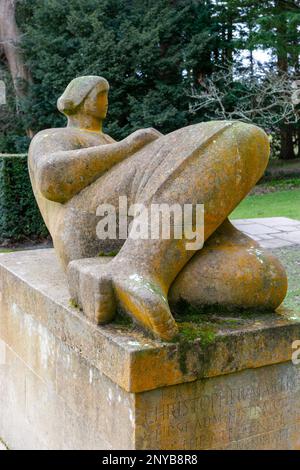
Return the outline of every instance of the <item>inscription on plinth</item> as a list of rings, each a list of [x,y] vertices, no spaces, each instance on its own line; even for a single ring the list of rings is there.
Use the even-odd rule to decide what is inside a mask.
[[[152,392],[148,392],[138,395],[136,417],[139,438],[137,444],[137,448],[194,449],[271,449],[300,448],[300,368],[290,363],[284,363],[229,375],[166,388]]]

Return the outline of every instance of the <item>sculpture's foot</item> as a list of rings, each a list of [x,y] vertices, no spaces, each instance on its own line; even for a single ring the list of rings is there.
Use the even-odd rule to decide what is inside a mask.
[[[134,269],[130,270],[130,266],[126,266],[126,271],[108,258],[94,258],[72,261],[68,267],[68,279],[70,291],[72,298],[83,310],[86,316],[95,323],[102,324],[110,322],[115,316],[117,307],[131,316],[134,320],[160,338],[167,341],[172,339],[178,332],[176,323],[170,311],[166,295],[157,281],[150,280],[142,274],[137,273]]]
[[[162,339],[168,341],[172,339],[178,332],[177,326],[169,307],[166,294],[162,290],[157,282],[150,281],[136,272],[125,277],[118,275],[114,277],[114,287],[118,303],[123,310],[128,313],[143,326]]]
[[[116,311],[116,302],[111,275],[108,268],[109,258],[99,258],[101,257],[72,261],[68,267],[68,281],[71,298],[78,306],[82,308],[86,316],[92,321],[98,324],[104,324],[109,322],[114,318]]]

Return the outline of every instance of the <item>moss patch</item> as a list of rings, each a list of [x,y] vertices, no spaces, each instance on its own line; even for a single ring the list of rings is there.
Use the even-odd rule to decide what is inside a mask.
[[[200,323],[184,322],[180,323],[176,322],[178,323],[179,335],[175,341],[193,341],[199,339],[202,346],[206,346],[212,342],[215,338],[215,333],[216,329],[211,322],[205,323],[207,322]]]
[[[125,328],[129,330],[133,328],[134,328],[135,325],[131,317],[128,315],[118,310],[116,315],[112,322],[110,323],[112,324],[119,327],[127,327]]]
[[[106,252],[100,251],[98,254],[99,257],[114,257],[118,254],[119,250],[113,250],[109,252]]]
[[[187,363],[188,365],[188,354],[190,350],[196,351],[195,350],[196,347],[201,355],[201,351],[215,341],[216,335],[215,329],[212,325],[198,322],[198,323],[183,322],[178,324],[179,333],[177,337],[174,341],[178,344],[179,362],[180,369],[183,374],[186,374],[188,370]],[[197,340],[197,343],[194,342]]]
[[[74,308],[75,309],[81,310],[80,306],[79,305],[75,300],[76,299],[70,299],[69,302],[70,307]]]

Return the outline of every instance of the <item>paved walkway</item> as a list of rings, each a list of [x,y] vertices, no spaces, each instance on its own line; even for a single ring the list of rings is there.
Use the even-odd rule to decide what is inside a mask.
[[[273,217],[271,218],[236,219],[231,221],[237,228],[245,233],[255,240],[258,241],[261,246],[267,248],[278,248],[296,245],[300,245],[300,220],[295,220],[284,217]]]

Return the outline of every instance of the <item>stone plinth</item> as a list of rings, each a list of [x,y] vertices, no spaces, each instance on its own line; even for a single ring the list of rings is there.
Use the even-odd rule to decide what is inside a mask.
[[[58,265],[53,250],[39,250],[0,255],[0,437],[12,449],[281,449],[300,449],[300,367],[291,363],[293,341],[300,339],[300,317],[290,311],[283,311],[279,314],[223,315],[219,313],[195,317],[195,313],[179,318],[180,339],[173,343],[164,343],[150,338],[121,318],[106,327],[98,327],[91,323],[70,302],[65,278]]]

